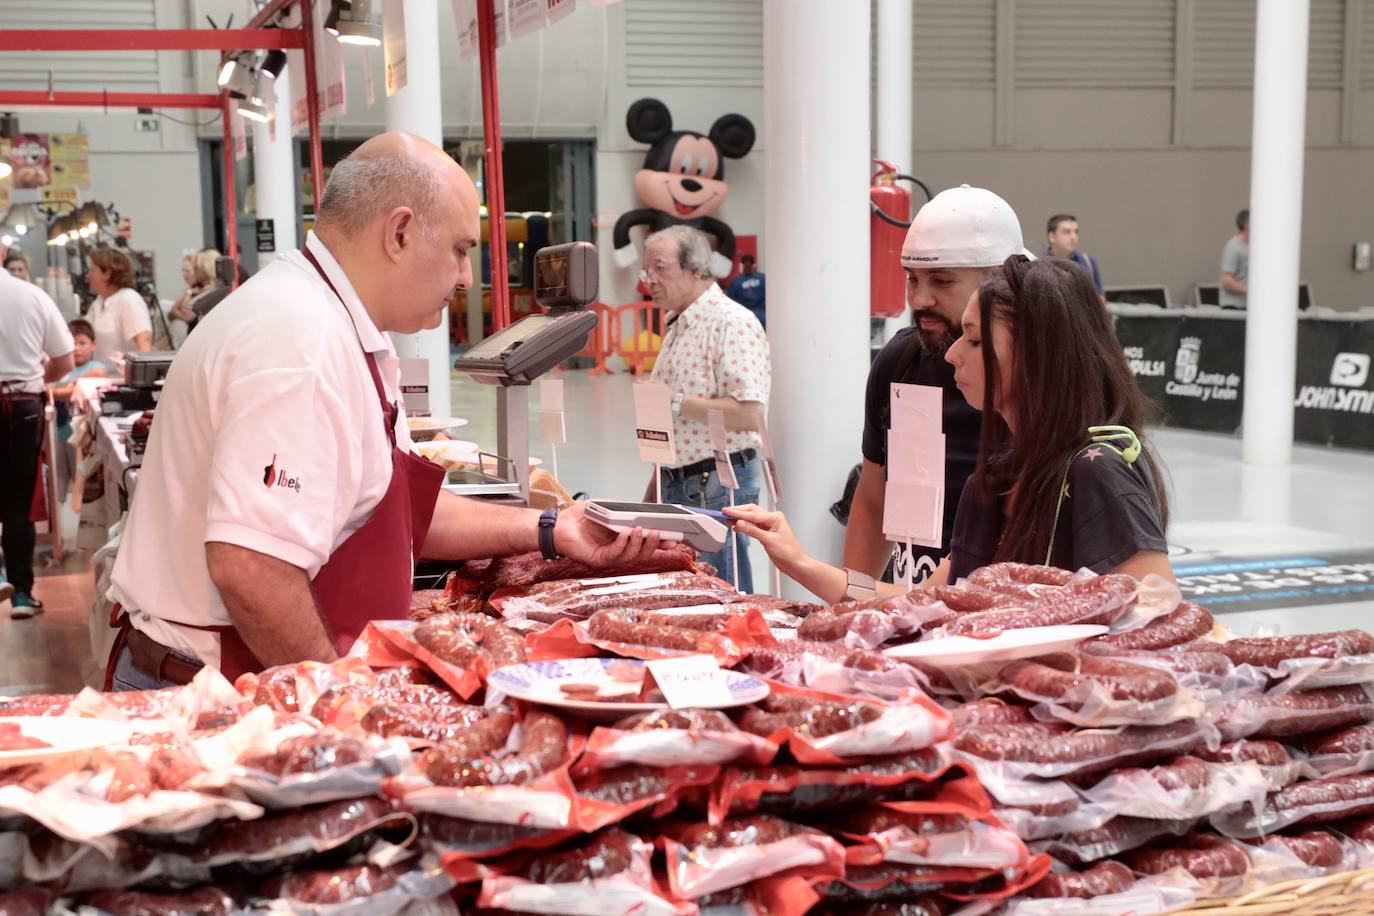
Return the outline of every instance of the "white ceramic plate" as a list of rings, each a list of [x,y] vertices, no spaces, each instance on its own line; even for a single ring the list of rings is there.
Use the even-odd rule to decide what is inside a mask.
[[[440,433],[449,433],[468,424],[467,419],[447,417],[407,417],[407,423],[412,440],[417,442],[428,441]]]
[[[1109,628],[1101,625],[1066,625],[1005,630],[991,639],[976,639],[964,636],[953,636],[894,646],[883,651],[885,655],[906,660],[916,661],[936,667],[960,667],[995,661],[1008,661],[1048,654],[1071,648],[1083,640],[1110,632]]]
[[[413,451],[422,456],[437,463],[475,463],[480,450],[478,443],[462,440],[447,439],[418,442],[413,445]]]
[[[614,663],[618,669],[633,671],[636,667],[643,671],[643,662],[630,659],[600,658],[573,659],[526,663],[499,668],[488,676],[488,686],[517,699],[568,710],[598,721],[613,721],[636,713],[667,709],[667,703],[644,703],[637,700],[642,684],[640,680],[616,680],[607,669]],[[756,702],[768,696],[770,686],[761,680],[735,671],[723,670],[731,697],[729,704],[703,704],[703,708],[727,708]],[[563,685],[596,685],[598,696],[609,698],[605,700],[579,699],[564,692]],[[627,697],[622,701],[611,699],[617,696]]]
[[[133,730],[127,724],[102,720],[65,716],[53,717],[20,717],[0,718],[0,724],[17,724],[23,736],[46,742],[49,747],[0,750],[0,768],[51,760],[64,757],[89,755],[94,750],[108,745],[121,743],[128,740]]]

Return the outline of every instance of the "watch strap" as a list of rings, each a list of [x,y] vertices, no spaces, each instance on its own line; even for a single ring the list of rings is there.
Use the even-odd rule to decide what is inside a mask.
[[[539,517],[538,526],[538,536],[540,551],[543,558],[549,561],[557,560],[562,558],[556,549],[554,533],[559,513],[558,508],[551,508],[543,511]]]
[[[845,568],[847,578],[846,597],[852,600],[868,600],[876,597],[877,591],[874,577],[852,569]]]

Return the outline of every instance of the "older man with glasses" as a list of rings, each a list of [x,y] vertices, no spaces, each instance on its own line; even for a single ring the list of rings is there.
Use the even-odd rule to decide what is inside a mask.
[[[713,280],[709,266],[712,251],[707,236],[695,228],[675,225],[647,238],[641,280],[648,286],[655,305],[665,313],[664,339],[651,376],[674,391],[672,405],[678,464],[662,470],[662,501],[718,509],[731,504],[731,495],[718,478],[708,423],[709,410],[720,410],[724,416],[728,450],[739,486],[734,495],[735,504],[758,502],[761,440],[759,432],[770,392],[771,370],[768,342],[758,319],[746,308],[728,298]],[[747,554],[748,538],[736,534],[722,551],[702,558],[717,567],[722,578],[733,580],[738,555],[738,587],[745,592],[752,592],[752,573]],[[647,492],[652,496],[654,489],[652,480]]]

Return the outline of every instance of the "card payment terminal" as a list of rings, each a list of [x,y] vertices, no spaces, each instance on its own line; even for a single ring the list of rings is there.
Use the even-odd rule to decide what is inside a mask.
[[[669,504],[620,502],[593,500],[586,503],[585,513],[587,518],[618,533],[635,527],[658,532],[661,538],[668,541],[683,541],[703,553],[714,553],[724,548],[729,534],[730,519],[718,511]]]

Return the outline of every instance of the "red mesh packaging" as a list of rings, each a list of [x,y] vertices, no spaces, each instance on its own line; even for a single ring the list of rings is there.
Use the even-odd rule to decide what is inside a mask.
[[[1032,851],[1046,853],[1069,864],[1089,863],[1116,856],[1160,839],[1181,836],[1189,832],[1193,825],[1192,821],[1164,820],[1152,820],[1125,817],[1115,819],[1100,827],[1031,843]]]
[[[711,785],[721,773],[717,766],[695,765],[660,768],[632,765],[608,770],[579,771],[573,777],[575,814],[574,821],[582,831],[590,833],[616,823],[640,811],[647,811],[656,818],[665,816],[676,808],[680,794],[690,788]]]
[[[596,727],[589,737],[578,767],[590,769],[608,768],[629,764],[662,767],[689,765],[722,765],[738,761],[749,764],[767,764],[778,752],[778,745],[765,738],[740,730],[724,713],[714,710],[664,710],[636,715],[617,723],[613,728]]]
[[[571,737],[561,720],[541,710],[528,710],[520,720],[512,713],[499,713],[481,722],[460,739],[439,744],[419,755],[414,772],[408,772],[388,783],[387,794],[403,798],[406,809],[477,821],[512,824],[545,829],[564,829],[574,826],[572,783],[567,769],[581,751],[583,739],[574,733]]]
[[[1049,779],[1100,772],[1122,766],[1145,764],[1192,752],[1194,748],[1215,743],[1215,730],[1204,718],[1156,726],[1130,726],[1107,729],[1059,731],[1040,723],[978,726],[959,729],[951,744],[963,759],[974,765],[981,778],[999,780]]]
[[[1261,696],[1244,696],[1228,701],[1217,713],[1217,726],[1225,740],[1244,738],[1289,738],[1369,723],[1374,717],[1374,688],[1370,685],[1354,685]]]
[[[1361,773],[1343,776],[1332,776],[1297,783],[1269,796],[1261,810],[1248,809],[1218,814],[1211,819],[1213,827],[1226,835],[1236,837],[1253,837],[1278,831],[1297,824],[1329,823],[1343,819],[1374,813],[1374,773]]]
[[[874,801],[929,798],[937,789],[933,784],[947,773],[967,773],[959,764],[952,764],[935,749],[929,748],[907,754],[874,759],[831,769],[809,766],[777,766],[757,768],[727,768],[713,785],[708,811],[711,823],[718,823],[731,814],[763,812],[794,816],[816,811],[851,810]]]
[[[954,728],[949,714],[923,694],[911,692],[892,702],[886,702],[776,685],[769,697],[740,715],[740,727],[780,745],[785,744],[797,761],[808,764],[837,765],[848,759],[921,750],[949,737]]]
[[[701,823],[670,826],[658,840],[665,853],[669,885],[673,895],[681,899],[693,899],[783,872],[804,867],[815,876],[841,877],[845,870],[845,852],[839,842],[824,833],[768,815],[749,815],[727,819],[717,826]]]
[[[843,603],[813,612],[797,629],[798,639],[838,643],[850,648],[874,649],[891,640],[915,635],[923,629],[951,618],[953,614],[944,603],[924,589],[914,589],[903,595]]]
[[[627,658],[654,659],[684,654],[710,654],[723,668],[735,665],[755,647],[775,644],[776,640],[759,610],[746,606],[742,612],[727,615],[717,630],[705,630],[648,621],[649,612],[633,608],[600,611],[587,621],[561,620],[542,632],[532,632],[526,638],[526,652],[531,661],[598,656],[607,652]]]
[[[609,913],[632,913],[641,916],[694,916],[697,906],[665,896],[655,884],[650,864],[651,844],[616,829],[589,836],[575,847],[546,852],[483,878],[477,906],[510,912],[565,914],[572,916],[602,916]]]
[[[462,699],[469,699],[480,689],[490,671],[507,664],[516,664],[525,660],[523,641],[519,634],[491,618],[471,613],[452,613],[430,617],[423,621],[375,621],[369,624],[364,637],[371,640],[379,637],[407,656],[423,663]]]

